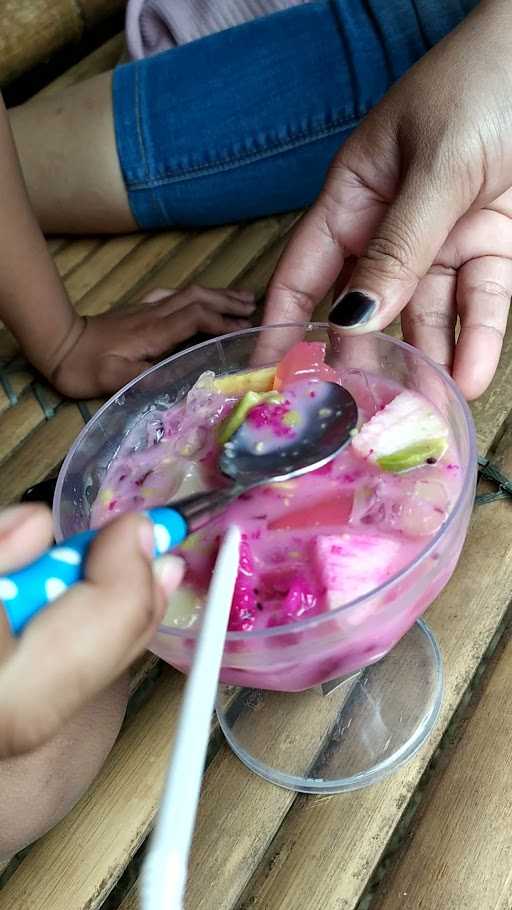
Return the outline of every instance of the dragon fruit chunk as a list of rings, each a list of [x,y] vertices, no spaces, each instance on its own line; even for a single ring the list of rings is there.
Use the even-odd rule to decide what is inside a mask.
[[[250,631],[254,626],[257,609],[256,602],[256,595],[254,589],[254,562],[248,540],[241,539],[238,573],[235,585],[228,627],[230,631]]]
[[[311,614],[317,606],[318,601],[316,592],[305,578],[301,575],[297,575],[291,584],[282,607],[282,612],[285,618],[296,620],[300,619],[306,613]]]
[[[299,574],[294,576],[284,600],[268,621],[268,628],[277,628],[287,626],[291,627],[299,621],[318,612],[319,606],[318,594],[304,576]],[[270,648],[290,647],[299,643],[305,633],[298,631],[289,631],[282,634],[277,638],[269,640]]]

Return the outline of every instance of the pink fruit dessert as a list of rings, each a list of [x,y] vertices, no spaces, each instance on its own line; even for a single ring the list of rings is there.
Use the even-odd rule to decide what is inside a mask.
[[[121,511],[151,507],[223,483],[216,466],[220,448],[241,425],[257,428],[263,445],[275,446],[294,433],[314,395],[317,380],[346,384],[358,403],[359,423],[351,442],[331,463],[304,476],[254,490],[240,497],[216,520],[190,537],[178,551],[187,563],[184,585],[171,602],[164,622],[168,629],[191,630],[197,624],[221,536],[230,523],[238,524],[243,533],[238,576],[231,610],[227,650],[232,662],[223,672],[223,681],[297,691],[378,658],[396,642],[435,595],[447,578],[431,583],[429,591],[418,596],[406,614],[395,615],[391,607],[397,591],[386,593],[386,583],[405,571],[424,552],[444,524],[460,492],[462,475],[455,441],[443,416],[425,397],[390,380],[358,370],[337,371],[324,363],[325,344],[300,342],[274,368],[217,377],[206,371],[182,402],[160,411],[149,409],[125,438],[106,472],[91,514],[92,526],[99,527]],[[315,641],[315,622],[328,620],[328,640],[320,656],[306,646]],[[352,602],[374,592],[370,607],[363,609]],[[172,660],[179,668],[187,666],[186,646],[181,658]],[[280,666],[277,655],[286,647],[291,653]],[[239,663],[242,652],[251,673]],[[427,571],[435,571],[435,553]]]

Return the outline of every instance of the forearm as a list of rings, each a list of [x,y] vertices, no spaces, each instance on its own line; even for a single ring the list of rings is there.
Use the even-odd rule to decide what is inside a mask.
[[[67,351],[80,335],[83,325],[70,303],[46,246],[44,238],[32,212],[22,177],[3,102],[0,97],[0,318],[15,335],[28,359],[45,375],[50,376]]]

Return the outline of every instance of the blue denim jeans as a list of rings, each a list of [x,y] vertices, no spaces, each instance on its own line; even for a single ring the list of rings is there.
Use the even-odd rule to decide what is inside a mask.
[[[476,6],[478,0],[323,0],[256,20],[141,61],[117,67],[113,79],[113,106],[118,153],[134,219],[143,230],[172,226],[204,226],[232,222],[301,208],[315,200],[334,154],[362,118],[396,80]]]

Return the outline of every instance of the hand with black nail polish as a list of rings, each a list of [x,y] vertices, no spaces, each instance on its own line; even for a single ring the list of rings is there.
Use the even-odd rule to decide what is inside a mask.
[[[451,371],[467,398],[477,398],[491,382],[499,361],[512,292],[512,3],[508,0],[484,0],[460,26],[431,51],[386,95],[355,131],[335,158],[320,198],[300,224],[274,275],[269,291],[265,316],[266,323],[309,319],[315,307],[334,287],[335,301],[329,317],[334,331],[350,335],[384,329],[401,313],[403,336]]]

